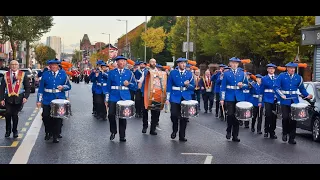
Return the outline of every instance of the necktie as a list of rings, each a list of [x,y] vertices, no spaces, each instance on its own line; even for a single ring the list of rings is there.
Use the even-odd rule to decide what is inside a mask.
[[[13,73],[13,83],[17,82],[16,81],[16,76],[14,71]]]
[[[233,70],[233,73],[236,74],[236,70]]]
[[[183,72],[180,72],[181,77],[183,74]]]
[[[274,76],[271,76],[271,79],[274,80]]]
[[[53,72],[54,77],[56,77],[56,72]]]
[[[122,75],[122,68],[120,71],[120,75]]]

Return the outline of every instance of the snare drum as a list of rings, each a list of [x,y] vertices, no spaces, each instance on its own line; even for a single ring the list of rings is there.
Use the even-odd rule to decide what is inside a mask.
[[[199,112],[198,103],[198,101],[194,100],[189,100],[187,101],[185,100],[181,102],[181,116],[182,118],[186,118],[197,117]]]
[[[308,104],[304,103],[298,103],[294,104],[291,104],[291,116],[292,120],[299,121],[304,121],[308,119],[309,118],[308,109],[307,111]]]
[[[71,110],[71,106],[70,101],[63,99],[55,99],[50,102],[51,109],[50,113],[51,117],[56,118],[68,118],[72,115]]]
[[[238,120],[245,121],[250,121],[248,120],[252,119],[253,113],[253,104],[249,102],[245,101],[241,102],[236,103],[236,117]]]
[[[121,100],[117,102],[116,107],[116,114],[118,118],[126,119],[128,118],[132,118],[135,114],[135,105],[134,101],[130,100]]]

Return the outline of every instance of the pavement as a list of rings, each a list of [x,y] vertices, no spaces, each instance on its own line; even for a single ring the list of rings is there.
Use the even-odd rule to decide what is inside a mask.
[[[5,131],[1,131],[0,138],[0,164],[75,164],[293,164],[307,164],[320,162],[320,143],[312,141],[311,133],[298,129],[297,141],[297,145],[292,145],[282,142],[281,137],[281,121],[278,119],[276,132],[279,139],[272,140],[252,132],[248,129],[240,126],[240,135],[241,143],[233,142],[225,138],[226,131],[226,122],[214,117],[213,113],[204,114],[202,111],[198,118],[192,118],[188,124],[186,134],[187,142],[180,142],[177,137],[174,141],[170,137],[172,130],[172,124],[170,118],[170,113],[161,112],[160,119],[160,123],[157,128],[158,136],[153,136],[149,134],[149,128],[146,134],[141,134],[142,126],[142,120],[135,118],[128,119],[126,135],[127,142],[120,142],[118,133],[113,141],[109,140],[110,135],[109,122],[95,119],[92,115],[92,105],[91,84],[88,85],[81,82],[78,84],[72,83],[72,89],[70,94],[71,108],[73,114],[70,119],[64,120],[64,124],[62,132],[63,137],[58,144],[54,144],[50,141],[44,141],[44,128],[41,119],[41,110],[35,109],[35,94],[32,94],[20,115],[19,127],[21,138],[15,140],[3,138]],[[4,130],[5,121],[0,119],[0,129]],[[26,132],[21,132],[22,128]],[[28,126],[25,122],[29,122]]]

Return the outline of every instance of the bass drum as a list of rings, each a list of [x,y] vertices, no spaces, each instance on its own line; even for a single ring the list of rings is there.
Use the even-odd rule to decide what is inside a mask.
[[[158,111],[163,110],[166,99],[167,78],[167,73],[163,71],[148,71],[145,81],[144,92],[144,101],[145,109],[152,110],[160,110]]]

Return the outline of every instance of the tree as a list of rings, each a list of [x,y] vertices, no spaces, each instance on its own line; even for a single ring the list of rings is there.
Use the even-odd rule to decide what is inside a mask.
[[[45,65],[48,59],[49,60],[55,59],[56,55],[56,53],[51,47],[47,46],[40,44],[42,45],[38,45],[35,49],[35,53],[37,61],[41,64],[39,65]]]
[[[108,55],[101,53],[93,53],[90,57],[90,63],[93,65],[95,65],[97,60],[102,60],[106,62],[108,59]]]
[[[141,37],[145,44],[146,42],[146,46],[152,49],[152,53],[155,54],[161,53],[165,46],[165,45],[164,41],[166,37],[166,33],[164,31],[163,27],[158,27],[160,28],[149,28],[145,33],[144,31],[141,35]]]
[[[76,64],[82,60],[82,52],[77,50],[74,50],[72,57],[72,63],[75,64]]]

